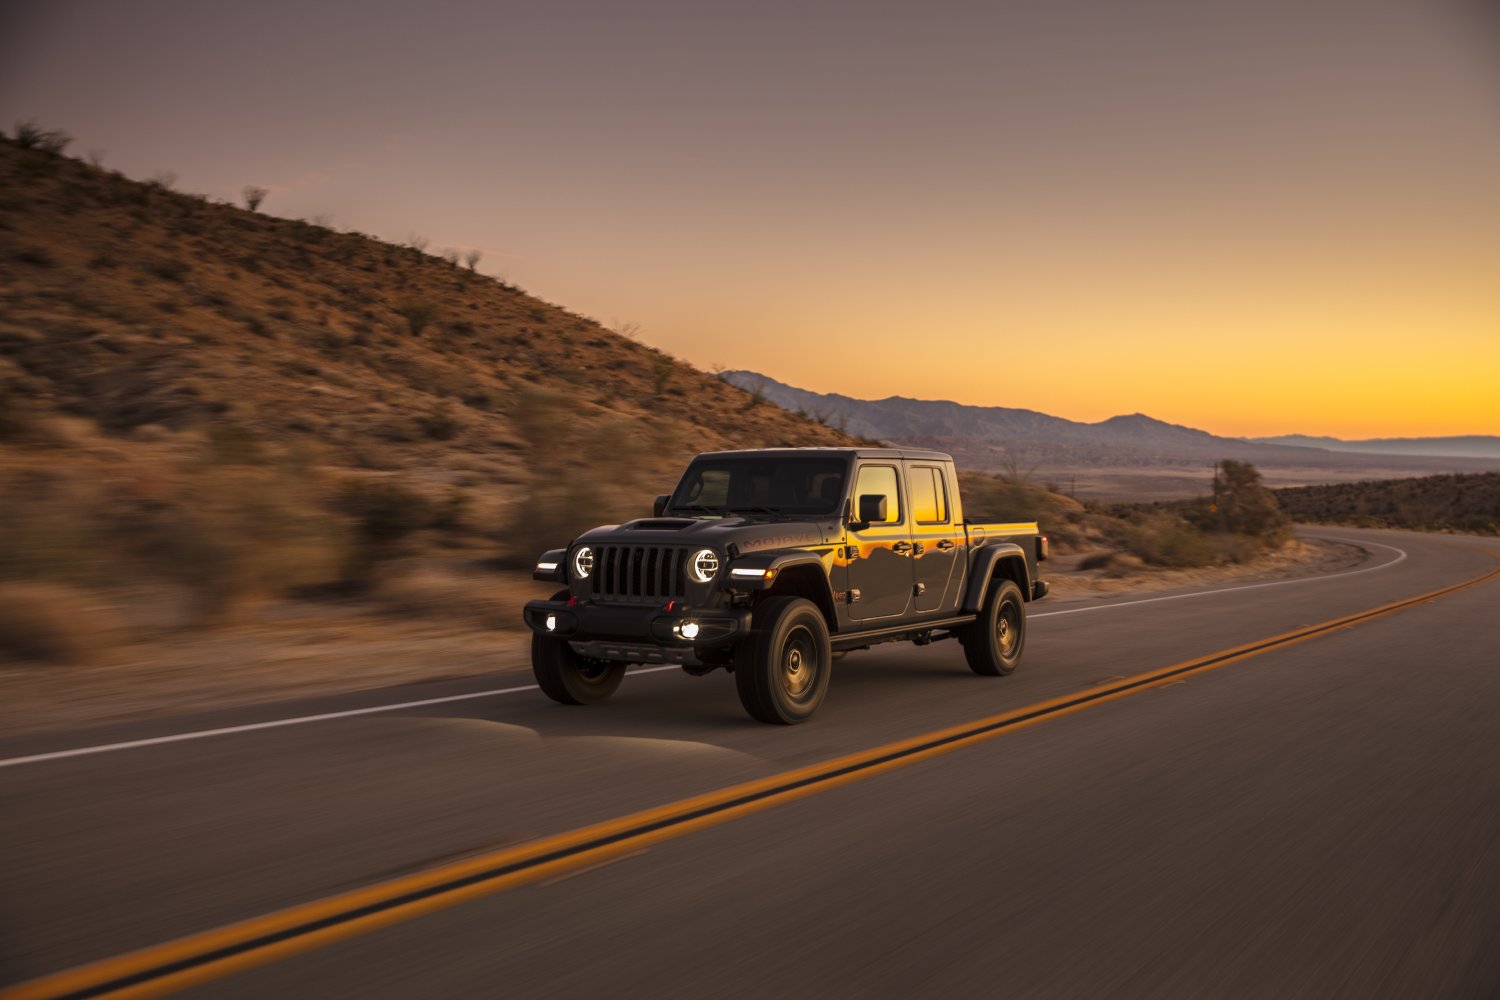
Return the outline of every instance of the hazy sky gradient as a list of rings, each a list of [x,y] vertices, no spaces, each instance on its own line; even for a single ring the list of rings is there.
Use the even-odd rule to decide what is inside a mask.
[[[1500,21],[1458,1],[1100,3],[1015,4],[438,4],[4,3],[0,17],[0,128],[31,115],[77,136],[73,150],[106,149],[105,163],[137,178],[170,169],[183,189],[236,198],[245,183],[271,187],[264,209],[372,233],[486,250],[483,268],[601,321],[640,323],[643,339],[699,364],[754,368],[807,388],[871,397],[897,394],[1031,408],[1090,421],[1133,410],[1227,434],[1326,433],[1353,436],[1500,432]]]

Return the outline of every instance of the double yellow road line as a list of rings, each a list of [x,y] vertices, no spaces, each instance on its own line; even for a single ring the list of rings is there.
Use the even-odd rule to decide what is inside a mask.
[[[267,963],[476,898],[607,862],[669,839],[976,744],[1014,730],[1070,714],[1173,681],[1391,614],[1500,577],[1500,567],[1458,584],[1078,692],[517,846],[434,868],[38,979],[0,992],[0,1000],[156,996]]]

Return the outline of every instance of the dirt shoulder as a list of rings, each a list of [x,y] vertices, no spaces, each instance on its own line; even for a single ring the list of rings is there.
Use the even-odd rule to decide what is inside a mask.
[[[0,726],[14,735],[460,678],[493,676],[496,687],[529,683],[529,637],[516,629],[445,616],[441,608],[398,618],[356,604],[315,606],[288,604],[262,607],[239,624],[208,630],[180,632],[111,649],[95,663],[69,666],[0,662],[0,683],[7,695],[0,704]],[[1369,557],[1357,547],[1316,540],[1298,540],[1251,563],[1220,568],[1166,571],[1120,562],[1104,569],[1078,570],[1082,557],[1057,558],[1046,564],[1054,601],[1313,576],[1353,567]],[[549,589],[518,575],[495,583],[506,604],[515,606]]]

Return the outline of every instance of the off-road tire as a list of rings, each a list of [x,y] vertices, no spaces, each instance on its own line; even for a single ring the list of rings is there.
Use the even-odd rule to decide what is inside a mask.
[[[541,690],[554,701],[566,705],[585,705],[607,700],[618,688],[629,664],[621,662],[595,660],[579,656],[564,638],[532,634],[531,658],[533,674]],[[565,599],[569,594],[565,590],[553,600]]]
[[[816,605],[803,598],[782,596],[765,599],[754,612],[751,635],[740,641],[735,651],[734,673],[739,697],[748,714],[760,722],[789,725],[806,721],[823,701],[830,680],[832,659],[827,625]]]
[[[1004,676],[1012,673],[1020,661],[1025,641],[1026,613],[1022,592],[1016,583],[1008,579],[996,579],[978,619],[964,629],[960,637],[968,665],[974,673],[986,676]]]

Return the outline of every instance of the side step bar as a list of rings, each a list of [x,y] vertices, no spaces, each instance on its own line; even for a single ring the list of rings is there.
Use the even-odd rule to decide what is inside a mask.
[[[836,633],[829,638],[832,651],[844,651],[861,648],[880,643],[911,639],[933,630],[951,630],[970,624],[976,620],[976,615],[961,616],[929,621],[906,622],[900,625],[848,633]]]

